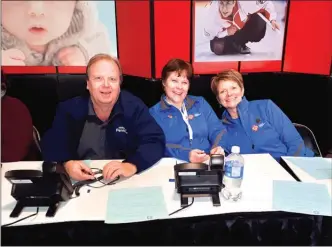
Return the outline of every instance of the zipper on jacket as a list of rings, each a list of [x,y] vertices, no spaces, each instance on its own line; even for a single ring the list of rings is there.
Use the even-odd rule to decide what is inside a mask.
[[[255,148],[255,144],[254,144],[250,135],[248,135],[247,131],[241,120],[241,115],[239,110],[238,113],[240,118],[241,124],[244,129],[246,134],[250,141],[252,145],[251,146],[252,150],[256,149]]]

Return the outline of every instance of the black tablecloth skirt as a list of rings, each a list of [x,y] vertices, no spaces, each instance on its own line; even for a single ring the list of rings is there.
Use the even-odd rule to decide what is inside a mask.
[[[331,225],[330,217],[323,225],[323,217],[299,214],[295,214],[282,212],[262,212],[260,213],[248,213],[204,216],[196,217],[165,220],[158,220],[146,222],[110,225],[103,222],[92,221],[86,221],[46,224],[26,226],[20,226],[2,227],[1,245],[308,245],[315,245],[332,244],[330,236],[326,237]],[[322,230],[324,226],[327,230]]]

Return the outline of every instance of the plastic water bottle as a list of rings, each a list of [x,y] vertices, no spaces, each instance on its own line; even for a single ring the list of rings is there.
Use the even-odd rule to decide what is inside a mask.
[[[222,193],[225,199],[229,200],[230,199],[234,201],[236,201],[240,199],[242,195],[241,185],[243,177],[244,165],[244,159],[240,154],[240,147],[238,146],[232,146],[231,153],[226,157],[225,162],[225,171],[223,179],[223,183],[225,187],[223,188]]]

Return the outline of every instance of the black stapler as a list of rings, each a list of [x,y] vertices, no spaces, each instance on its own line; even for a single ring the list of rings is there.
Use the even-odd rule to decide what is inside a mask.
[[[220,202],[219,193],[222,187],[222,182],[224,171],[224,155],[211,155],[209,165],[202,163],[182,163],[174,165],[175,185],[177,191],[180,195],[181,199],[181,207],[184,207],[188,205],[188,197],[203,196],[211,196],[212,200],[214,206],[220,206]]]

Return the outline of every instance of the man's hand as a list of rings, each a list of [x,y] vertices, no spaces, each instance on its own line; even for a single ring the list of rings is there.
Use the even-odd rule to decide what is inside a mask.
[[[197,149],[192,149],[194,150],[190,151],[189,156],[189,161],[195,163],[202,163],[209,159],[209,155],[207,155],[204,151]]]
[[[24,60],[26,59],[24,54],[21,50],[12,48],[13,49],[3,50],[2,51],[2,65],[7,66],[25,66],[25,64]]]
[[[81,161],[71,160],[73,161],[69,161],[64,164],[65,169],[69,176],[75,180],[80,181],[85,180],[94,179],[93,173],[92,170]]]
[[[238,30],[236,26],[235,25],[231,25],[231,26],[227,28],[227,31],[228,35],[234,35],[237,30]]]
[[[280,26],[279,25],[276,21],[277,20],[272,20],[271,22],[272,28],[274,31],[279,30],[280,30]]]
[[[82,51],[76,46],[70,46],[72,47],[67,47],[63,48],[58,52],[57,57],[61,64],[65,66],[85,66],[86,64],[86,60],[84,55]]]
[[[116,161],[112,161],[110,162],[104,166],[103,171],[103,176],[105,180],[112,180],[119,176],[129,177],[133,175],[137,172],[137,167],[134,165],[133,164],[124,162],[124,163]]]
[[[211,156],[213,154],[220,154],[225,155],[224,149],[219,146],[216,147],[212,149],[211,150],[210,152]]]

